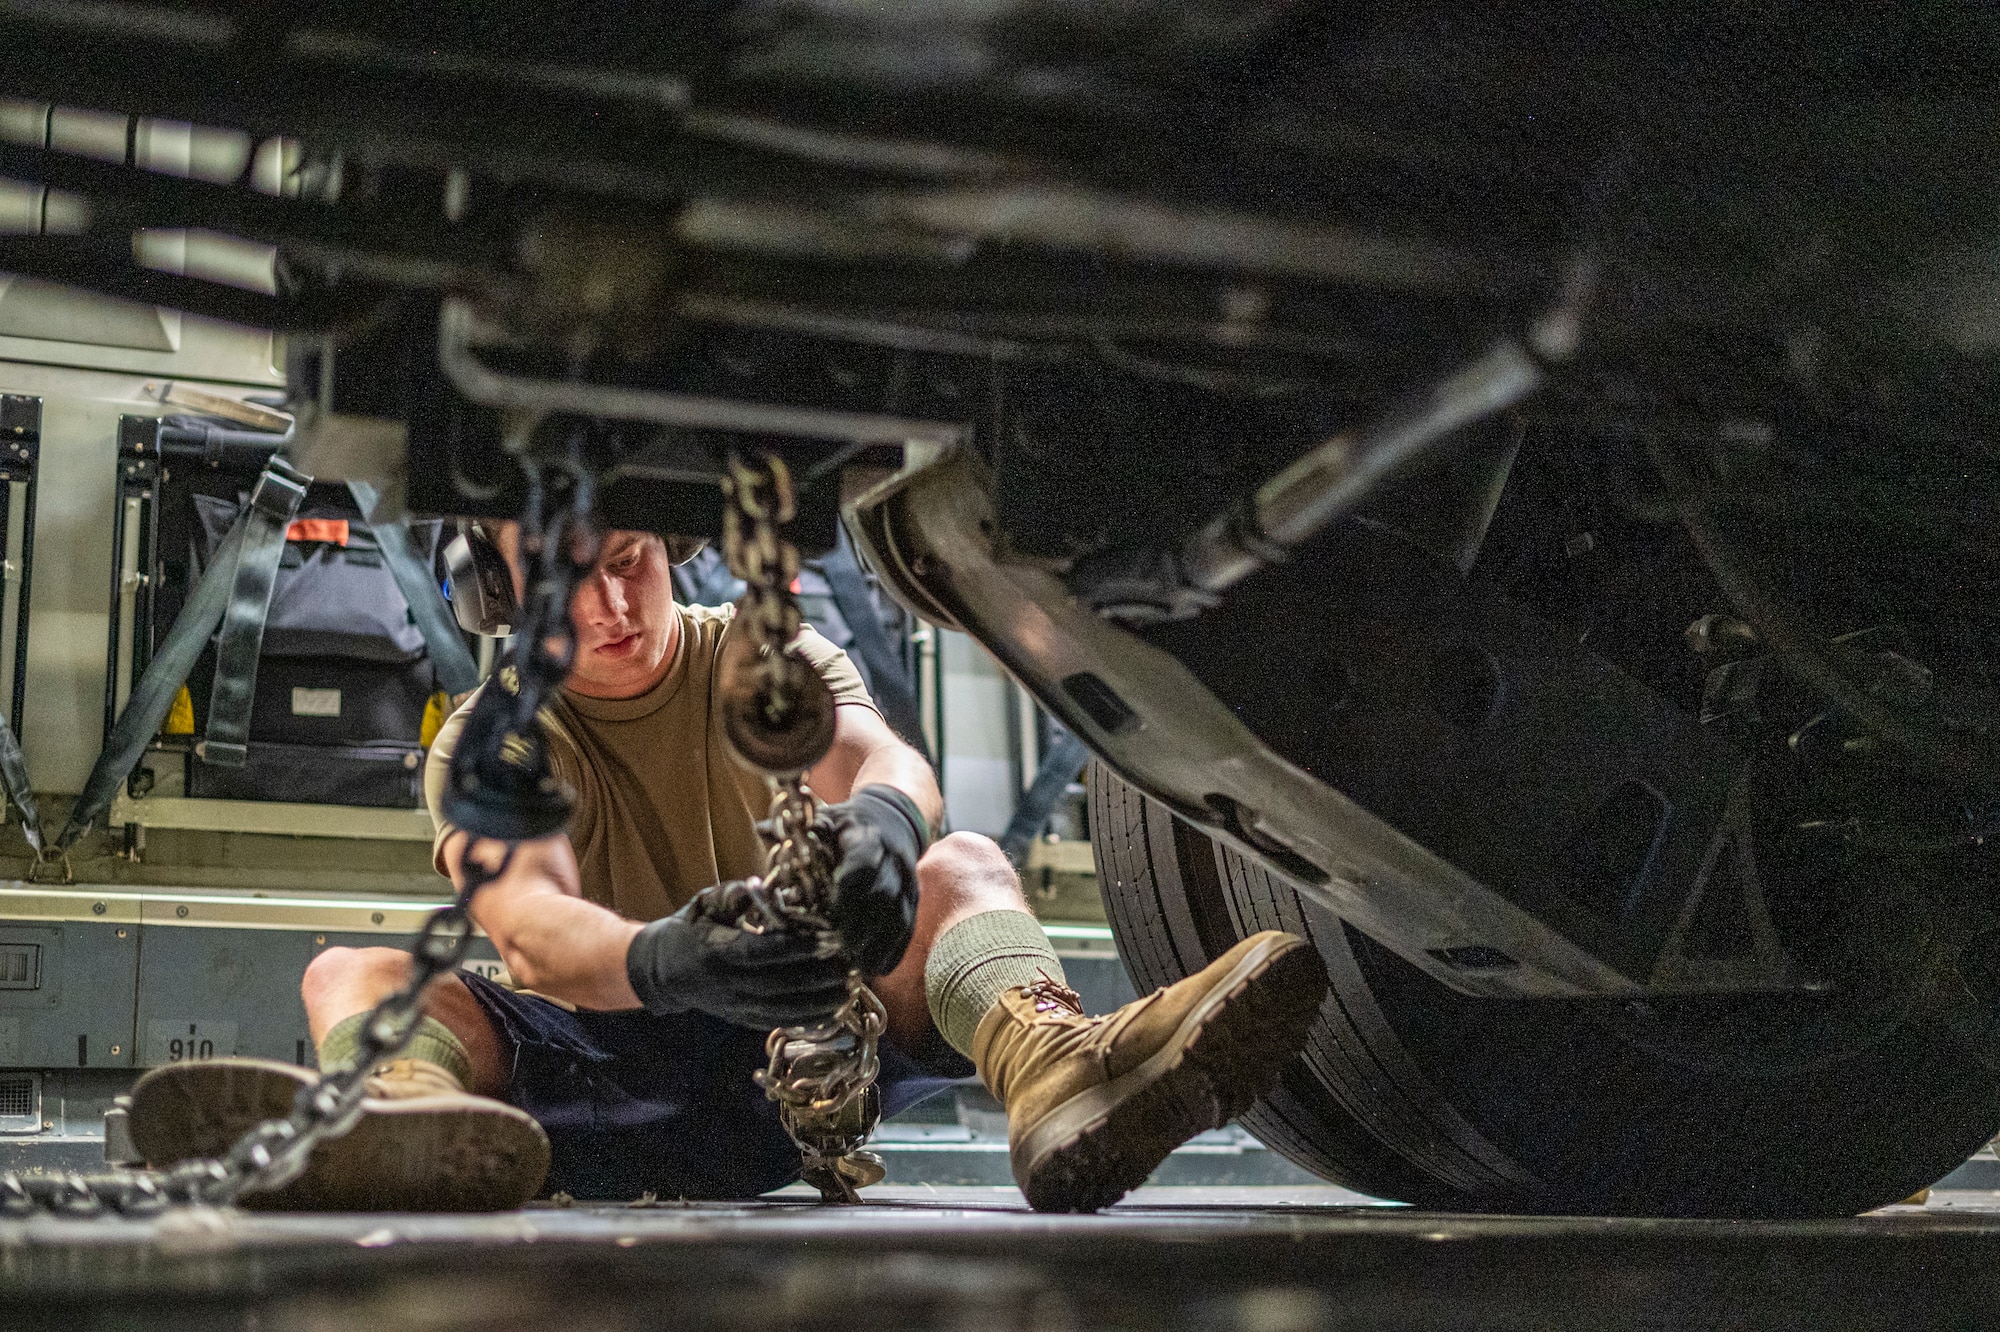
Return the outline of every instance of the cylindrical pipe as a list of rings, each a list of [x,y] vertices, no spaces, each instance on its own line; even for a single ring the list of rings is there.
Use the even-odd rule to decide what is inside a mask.
[[[1433,444],[1469,424],[1519,403],[1543,382],[1545,371],[1535,356],[1511,338],[1446,379],[1401,402],[1364,428],[1326,440],[1265,483],[1248,501],[1217,516],[1191,537],[1181,550],[1182,569],[1189,585],[1210,593],[1221,592],[1269,564],[1351,510],[1389,478],[1424,460]]]

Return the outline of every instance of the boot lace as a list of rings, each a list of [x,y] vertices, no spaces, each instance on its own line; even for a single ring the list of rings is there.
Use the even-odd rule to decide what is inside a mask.
[[[1051,977],[1043,970],[1038,968],[1038,979],[1023,987],[1027,995],[1033,1000],[1036,1013],[1066,1011],[1077,1016],[1084,1016],[1080,995],[1074,990]]]

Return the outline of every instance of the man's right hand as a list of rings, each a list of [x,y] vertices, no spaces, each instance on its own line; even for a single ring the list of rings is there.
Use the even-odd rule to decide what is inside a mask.
[[[755,934],[696,915],[693,902],[676,913],[645,925],[631,941],[626,958],[627,978],[646,1010],[657,1013],[699,1010],[737,1025],[758,1029],[805,1024],[829,1017],[845,999],[847,967],[830,936],[793,932]]]

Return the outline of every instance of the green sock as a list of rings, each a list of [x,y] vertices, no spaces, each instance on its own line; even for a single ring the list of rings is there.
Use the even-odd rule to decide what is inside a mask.
[[[1065,974],[1038,919],[1022,911],[998,910],[969,917],[948,929],[935,941],[926,964],[925,993],[937,1030],[953,1048],[970,1059],[978,1025],[1006,990],[1031,983],[1044,976],[1063,983]]]
[[[464,1085],[470,1083],[472,1071],[469,1053],[463,1042],[445,1025],[434,1017],[426,1016],[421,1019],[409,1045],[398,1057],[424,1060],[442,1067]],[[343,1020],[330,1029],[319,1045],[318,1055],[320,1068],[328,1071],[350,1067],[359,1058],[360,1034],[368,1015],[362,1012]]]

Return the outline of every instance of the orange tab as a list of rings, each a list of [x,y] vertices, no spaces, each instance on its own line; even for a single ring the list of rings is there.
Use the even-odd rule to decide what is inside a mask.
[[[348,543],[350,526],[349,519],[303,519],[292,522],[286,532],[287,541],[308,542],[321,542],[345,547]]]

